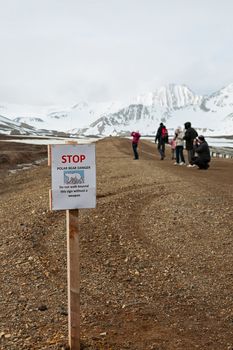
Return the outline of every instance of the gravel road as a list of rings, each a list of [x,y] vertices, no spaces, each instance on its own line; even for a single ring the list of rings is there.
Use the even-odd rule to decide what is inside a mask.
[[[140,160],[134,161],[130,140],[112,137],[97,142],[97,209],[80,209],[81,293],[81,349],[98,350],[197,350],[233,350],[233,272],[232,240],[233,214],[233,162],[229,159],[214,159],[207,171],[173,165],[168,149],[166,160],[160,161],[154,144],[142,140],[139,149]],[[0,280],[1,286],[0,305],[1,311],[0,350],[68,349],[66,265],[66,232],[64,211],[49,212],[48,191],[50,187],[50,169],[44,163],[9,175],[7,167],[2,167],[0,185],[1,204],[0,209],[1,234],[0,249],[1,261]],[[44,149],[31,159],[42,157]],[[11,151],[17,152],[17,144],[13,145]]]

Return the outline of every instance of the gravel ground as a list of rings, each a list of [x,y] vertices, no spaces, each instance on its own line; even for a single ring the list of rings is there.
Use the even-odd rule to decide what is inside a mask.
[[[197,349],[222,350],[233,349],[233,298],[232,289],[233,279],[232,268],[233,264],[232,249],[233,160],[214,159],[208,171],[174,166],[169,156],[163,161],[159,160],[154,144],[142,141],[139,150],[140,158],[137,162],[133,160],[130,140],[112,137],[96,143],[97,153],[97,208],[80,210],[81,290],[81,348],[92,350],[188,350]],[[50,186],[50,169],[44,164],[30,168],[6,175],[9,167],[2,167],[0,185],[1,204],[0,208],[1,234],[0,248],[1,262],[0,280],[1,284],[0,305],[1,309],[0,350],[67,349],[68,330],[67,325],[66,244],[65,211],[49,212],[48,190]],[[44,156],[44,149],[32,149],[31,159]],[[18,151],[15,143],[11,148],[11,152]],[[25,154],[31,153],[25,144]],[[0,142],[0,155],[4,153]]]

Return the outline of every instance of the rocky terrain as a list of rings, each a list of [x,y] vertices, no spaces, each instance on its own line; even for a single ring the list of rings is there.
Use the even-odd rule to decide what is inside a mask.
[[[168,149],[165,161],[160,161],[154,144],[142,140],[139,148],[140,160],[134,161],[130,140],[112,137],[97,142],[97,208],[80,210],[81,279],[81,349],[98,350],[207,350],[233,349],[233,296],[232,292],[233,278],[232,234],[233,220],[233,159],[213,159],[209,171],[173,166]],[[1,311],[0,350],[48,350],[68,349],[66,253],[65,211],[50,212],[49,208],[48,191],[50,187],[50,170],[45,161],[28,169],[8,172],[19,164],[46,158],[46,147],[0,142],[0,164],[1,168],[0,187],[1,202],[0,211],[0,249],[1,263],[0,280],[1,286],[0,305]]]

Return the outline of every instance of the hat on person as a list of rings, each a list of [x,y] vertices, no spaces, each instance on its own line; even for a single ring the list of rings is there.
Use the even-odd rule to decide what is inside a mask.
[[[205,141],[205,139],[203,135],[199,135],[201,136],[198,136],[198,140],[203,141],[201,142]]]

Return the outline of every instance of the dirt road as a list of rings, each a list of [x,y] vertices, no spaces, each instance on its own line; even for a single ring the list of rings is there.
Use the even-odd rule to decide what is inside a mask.
[[[195,349],[224,350],[233,348],[233,303],[232,244],[233,160],[213,160],[208,171],[173,166],[169,156],[163,161],[159,160],[154,144],[142,140],[139,150],[140,157],[138,161],[133,160],[130,139],[109,138],[97,142],[97,209],[80,210],[81,268],[81,327],[82,349],[97,350],[190,350]],[[31,169],[2,177],[0,182],[1,208],[0,214],[1,226],[0,254],[1,258],[1,343],[0,350],[65,349],[67,341],[66,245],[65,212],[50,212],[48,206],[48,190],[50,186],[50,170],[45,164]]]

